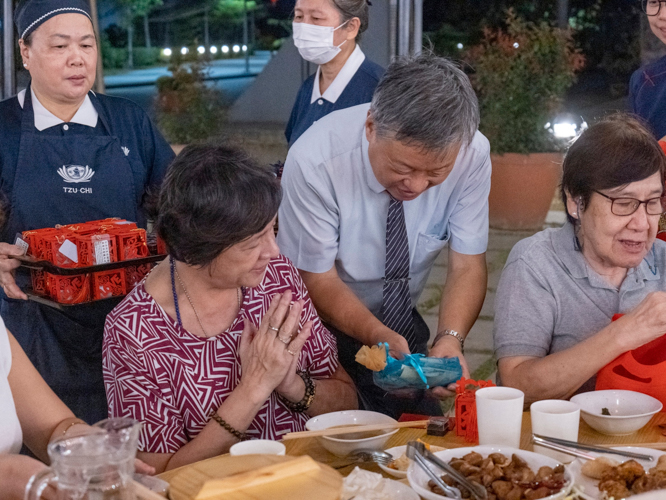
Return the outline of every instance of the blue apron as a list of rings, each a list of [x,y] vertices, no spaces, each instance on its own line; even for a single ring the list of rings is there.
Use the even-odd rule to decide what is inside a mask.
[[[12,242],[14,235],[21,231],[113,217],[120,217],[133,221],[137,220],[137,194],[130,164],[108,124],[108,120],[92,93],[91,100],[97,111],[104,135],[77,134],[73,129],[81,125],[68,125],[64,136],[39,134],[35,127],[30,87],[27,88],[23,107],[19,155],[15,171],[11,172],[8,165],[3,167],[2,181],[6,188],[11,185],[9,213],[2,240]],[[15,300],[3,296],[0,306],[0,314],[46,382],[77,416],[91,424],[107,417],[107,406],[102,374],[102,344],[104,320],[117,301],[71,306],[62,311],[29,301]],[[29,275],[17,272],[17,282],[21,287],[29,282]]]

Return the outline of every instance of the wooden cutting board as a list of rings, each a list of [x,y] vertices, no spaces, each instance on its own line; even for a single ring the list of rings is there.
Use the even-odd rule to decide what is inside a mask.
[[[206,481],[213,479],[221,479],[238,474],[294,459],[294,456],[256,455],[233,456],[225,455],[183,467],[170,481],[169,497],[173,500],[193,500]],[[296,499],[339,500],[342,487],[342,475],[327,465],[321,464],[321,470],[262,485],[244,489],[236,492],[224,494],[224,500],[292,500]]]

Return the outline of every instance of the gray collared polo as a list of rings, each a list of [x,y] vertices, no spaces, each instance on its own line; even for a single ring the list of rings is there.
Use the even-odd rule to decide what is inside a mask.
[[[569,348],[592,336],[608,325],[615,314],[631,312],[650,292],[666,290],[666,243],[657,239],[650,252],[638,267],[630,269],[619,290],[610,284],[588,266],[581,252],[576,248],[573,226],[567,222],[562,228],[545,230],[519,242],[512,249],[500,279],[495,302],[494,335],[494,346],[497,359],[518,356],[543,357]],[[594,377],[580,388],[579,392],[594,389]]]

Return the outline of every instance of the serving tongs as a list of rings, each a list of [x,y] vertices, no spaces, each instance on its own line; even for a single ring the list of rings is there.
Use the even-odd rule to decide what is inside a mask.
[[[407,445],[407,457],[411,459],[419,465],[426,473],[444,492],[448,497],[461,500],[462,496],[459,489],[448,485],[442,481],[440,477],[432,471],[428,463],[431,463],[441,469],[462,486],[469,491],[473,498],[477,500],[487,500],[488,497],[486,488],[479,484],[470,481],[461,473],[429,451],[422,442],[410,441]]]
[[[654,461],[654,456],[632,452],[617,450],[589,445],[567,440],[545,436],[537,434],[532,434],[532,442],[537,445],[567,454],[593,461],[596,457],[584,451],[588,451],[605,454],[609,454],[649,461]]]

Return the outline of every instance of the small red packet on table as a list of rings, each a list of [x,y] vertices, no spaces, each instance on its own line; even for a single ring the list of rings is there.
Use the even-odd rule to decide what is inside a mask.
[[[462,378],[456,382],[456,398],[455,403],[456,425],[456,435],[464,437],[466,442],[474,443],[478,442],[478,431],[475,392],[480,388],[496,386],[490,381],[478,381]]]

